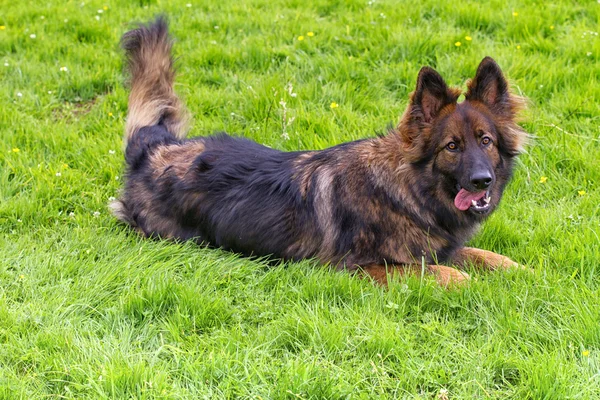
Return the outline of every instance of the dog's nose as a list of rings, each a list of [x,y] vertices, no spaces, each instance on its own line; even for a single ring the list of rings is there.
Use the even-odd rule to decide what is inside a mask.
[[[475,173],[471,176],[470,180],[473,186],[477,189],[482,190],[488,188],[492,182],[492,177],[489,171],[480,171]]]

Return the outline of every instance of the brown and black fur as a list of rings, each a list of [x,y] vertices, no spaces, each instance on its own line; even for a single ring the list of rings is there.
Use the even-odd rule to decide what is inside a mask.
[[[398,126],[385,136],[346,143],[321,151],[280,152],[243,138],[220,134],[184,140],[187,114],[173,90],[174,76],[170,41],[164,19],[159,18],[154,23],[126,33],[123,39],[132,79],[125,139],[128,171],[124,194],[112,206],[116,216],[146,236],[197,241],[248,255],[270,256],[291,260],[311,258],[350,270],[362,269],[381,282],[386,282],[388,272],[420,270],[422,261],[443,285],[467,279],[466,274],[440,263],[471,264],[493,269],[515,265],[512,261],[494,253],[462,247],[497,204],[511,175],[515,157],[522,149],[527,134],[514,122],[521,102],[511,93],[498,65],[489,57],[482,61],[462,103],[456,103],[461,91],[448,88],[440,75],[431,68],[423,67],[418,76],[416,89]],[[472,189],[472,176],[481,170],[489,175],[491,204],[489,212],[482,214],[457,209],[452,202],[460,188]],[[483,147],[481,139],[485,134],[492,143]],[[457,147],[456,151],[447,150],[451,140]]]

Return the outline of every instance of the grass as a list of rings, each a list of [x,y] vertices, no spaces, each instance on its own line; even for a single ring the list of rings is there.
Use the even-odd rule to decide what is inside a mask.
[[[463,2],[428,0],[418,2],[265,0],[204,2],[145,0],[126,2],[92,0],[52,2],[4,2],[0,16],[0,359],[0,398],[258,398],[440,398],[596,399],[600,397],[600,74],[599,3],[562,0],[546,4],[519,1]],[[434,66],[452,85],[463,85],[486,54],[495,57],[517,90],[531,101],[524,127],[536,137],[520,163],[501,205],[470,244],[507,255],[535,270],[531,273],[478,274],[469,287],[449,292],[417,278],[392,283],[388,290],[305,261],[271,268],[264,262],[187,244],[142,240],[113,219],[106,208],[110,197],[117,196],[124,170],[121,141],[127,102],[118,40],[134,21],[146,21],[164,11],[172,22],[179,71],[177,88],[195,117],[192,136],[225,129],[282,150],[316,149],[374,134],[399,118],[422,65]]]

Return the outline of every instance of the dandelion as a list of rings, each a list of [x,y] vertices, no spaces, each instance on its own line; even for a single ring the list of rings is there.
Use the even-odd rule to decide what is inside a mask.
[[[5,26],[3,25],[1,25],[0,28],[0,30],[5,30]]]
[[[338,103],[334,102],[333,101],[330,105],[330,108],[333,109],[337,108],[339,107]]]
[[[305,39],[304,36],[298,36],[297,40],[299,41],[303,41]]]
[[[108,10],[108,6],[103,6],[103,10]]]
[[[590,351],[588,350],[584,350],[583,352],[582,350],[582,355],[586,357],[589,357],[590,353]]]
[[[15,153],[21,152],[20,151],[20,149],[18,148],[12,148],[12,152]]]
[[[63,163],[62,166],[62,167],[66,169],[67,168],[69,168],[69,165],[67,163]]]
[[[68,68],[63,66],[64,67],[60,67],[60,71],[63,72],[67,72],[68,70]]]
[[[521,47],[522,46],[518,45],[517,44],[516,49],[520,50],[518,49],[521,49]]]
[[[469,36],[465,36],[465,40],[467,41],[471,41],[472,39],[473,38]]]
[[[30,37],[31,39],[35,39],[36,38],[36,34],[31,34]]]
[[[314,32],[310,31],[312,32],[308,32],[307,35],[309,37],[313,37],[314,36]]]
[[[584,190],[579,190],[578,193],[579,196],[584,196],[586,193],[586,191]]]
[[[112,117],[113,115],[112,111],[111,113],[110,111],[108,114],[109,117]]]
[[[550,30],[554,30],[554,25],[551,25],[550,28]]]
[[[459,41],[455,42],[455,46],[458,47],[462,46],[461,45],[461,43],[462,42]]]
[[[513,17],[517,17],[519,15],[518,12],[512,12]]]
[[[20,274],[19,277],[20,280],[24,280],[25,276],[22,274]]]
[[[542,176],[540,179],[539,183],[546,183],[548,178],[546,176]]]

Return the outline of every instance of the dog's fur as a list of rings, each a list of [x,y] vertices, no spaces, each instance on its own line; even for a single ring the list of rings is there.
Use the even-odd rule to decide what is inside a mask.
[[[174,72],[167,26],[163,18],[158,18],[154,23],[126,33],[122,42],[128,58],[131,84],[125,139],[128,171],[124,194],[112,206],[115,215],[146,236],[184,240],[190,239],[248,255],[265,255],[292,260],[311,258],[350,270],[361,269],[381,282],[386,282],[387,272],[420,270],[423,262],[443,285],[466,279],[468,275],[438,263],[473,264],[493,269],[516,265],[507,258],[490,252],[462,247],[487,215],[497,206],[512,171],[515,156],[521,152],[527,135],[515,122],[521,103],[520,98],[511,94],[499,66],[488,56],[481,62],[474,79],[469,82],[464,102],[456,103],[461,91],[448,88],[441,75],[426,66],[419,72],[416,89],[398,126],[385,136],[346,143],[321,151],[283,152],[265,147],[249,140],[224,134],[186,139],[187,113],[173,90]],[[454,201],[461,189],[468,196],[482,188],[473,186],[473,177],[482,171],[488,175],[490,206],[484,213],[458,209]]]

